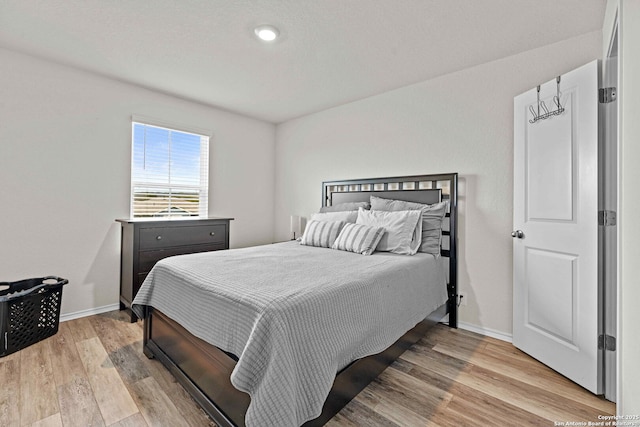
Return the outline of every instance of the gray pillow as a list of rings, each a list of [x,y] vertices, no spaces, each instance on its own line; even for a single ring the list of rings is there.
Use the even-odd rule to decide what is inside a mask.
[[[366,201],[362,202],[352,202],[342,203],[331,206],[324,206],[320,208],[320,213],[331,212],[353,211],[357,211],[359,207],[366,209],[370,209],[370,203]]]
[[[389,211],[418,210],[422,210],[422,242],[419,251],[434,254],[440,254],[442,230],[442,223],[447,210],[448,200],[434,204],[424,204],[413,202],[380,198],[375,196],[370,196],[372,210]]]
[[[331,248],[344,224],[342,221],[321,221],[311,220],[306,226],[304,233],[300,242],[303,245],[320,247]]]
[[[355,223],[357,219],[358,211],[345,211],[333,212],[315,213],[311,215],[311,220],[320,221],[342,221],[348,223]]]
[[[332,247],[334,249],[352,252],[365,255],[371,255],[375,250],[385,231],[384,228],[370,226],[359,224],[351,224],[349,223],[344,225],[338,237]]]

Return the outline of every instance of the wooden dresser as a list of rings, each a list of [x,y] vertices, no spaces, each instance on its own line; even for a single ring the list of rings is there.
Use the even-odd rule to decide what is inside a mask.
[[[145,278],[157,261],[170,256],[200,252],[220,250],[229,248],[229,229],[231,218],[207,217],[209,218],[143,219],[117,219],[121,224],[122,229],[121,252],[120,310],[127,309],[131,314],[131,321],[133,322],[138,318],[130,310],[131,304]]]

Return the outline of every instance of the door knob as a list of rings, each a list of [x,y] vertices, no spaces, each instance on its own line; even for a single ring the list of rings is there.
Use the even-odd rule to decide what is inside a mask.
[[[524,238],[524,234],[522,230],[516,230],[511,233],[512,237],[521,239]]]

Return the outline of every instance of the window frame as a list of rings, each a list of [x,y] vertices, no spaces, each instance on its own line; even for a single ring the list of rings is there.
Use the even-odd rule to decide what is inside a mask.
[[[131,116],[131,147],[130,151],[131,159],[130,182],[130,218],[140,219],[151,218],[164,219],[187,218],[208,218],[209,185],[209,160],[210,148],[212,133],[210,130],[186,125],[178,124],[137,115]],[[170,132],[177,132],[186,133],[200,137],[201,144],[200,149],[200,168],[199,173],[201,183],[197,186],[186,184],[169,184],[140,181],[134,181],[134,168],[135,156],[134,149],[135,129],[136,125],[149,126],[166,130]],[[136,216],[134,210],[135,188],[141,187],[147,189],[168,189],[169,193],[169,212],[165,215],[155,215],[151,216],[145,215],[140,215]],[[176,189],[193,190],[197,190],[198,194],[198,215],[183,215],[171,213],[171,192]],[[171,177],[171,169],[169,169],[168,176]]]

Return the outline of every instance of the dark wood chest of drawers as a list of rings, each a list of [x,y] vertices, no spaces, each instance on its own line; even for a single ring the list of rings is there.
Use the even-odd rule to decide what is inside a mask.
[[[121,254],[120,309],[130,310],[131,304],[141,285],[148,274],[157,261],[170,256],[200,252],[220,250],[229,248],[229,227],[231,218],[208,217],[210,218],[178,219],[118,219],[122,228]],[[136,316],[131,312],[131,322],[135,321]]]

